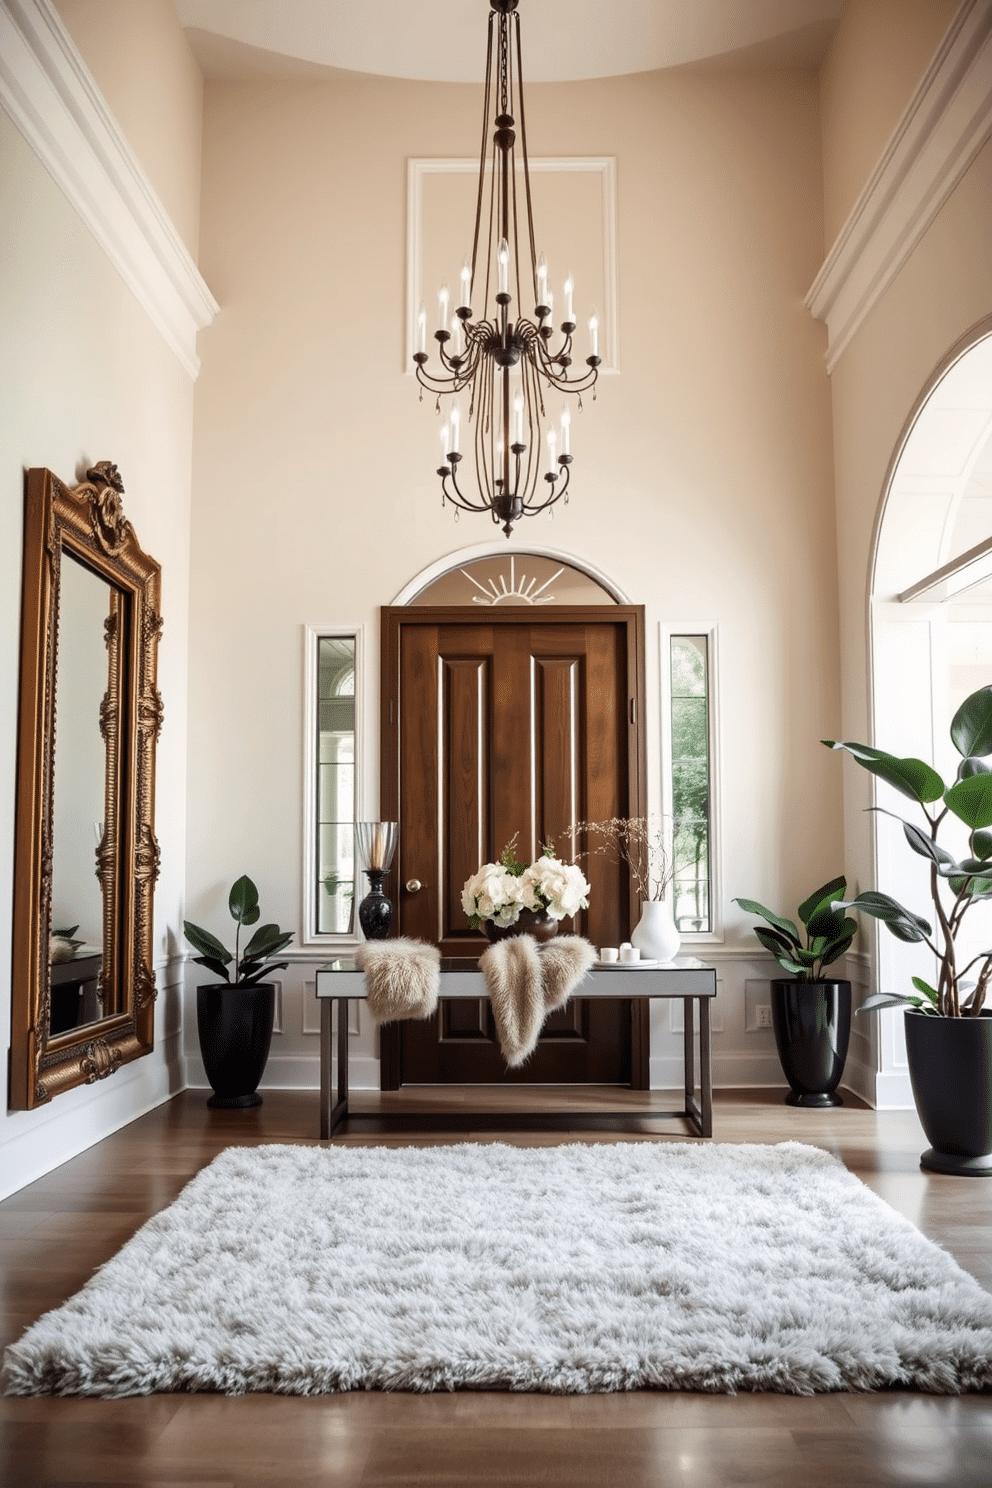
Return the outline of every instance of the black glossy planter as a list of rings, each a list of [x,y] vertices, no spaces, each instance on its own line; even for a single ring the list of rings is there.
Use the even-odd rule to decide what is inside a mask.
[[[905,1016],[907,1055],[917,1112],[931,1146],[920,1158],[921,1168],[940,1173],[992,1177],[992,1012],[986,1011],[976,1017],[955,1018],[932,1016],[907,1009]]]
[[[262,1104],[262,1097],[256,1092],[268,1058],[274,1022],[275,988],[273,984],[242,986],[208,983],[197,988],[197,1019],[200,1047],[206,1074],[214,1093],[206,1104],[221,1108],[245,1108]]]
[[[805,1108],[828,1108],[844,1104],[836,1090],[842,1076],[848,1050],[851,1021],[851,987],[849,981],[837,980],[804,983],[774,978],[771,983],[773,1025],[780,1061],[790,1087],[784,1103]]]
[[[388,870],[366,869],[365,872],[370,884],[370,891],[362,901],[358,911],[359,921],[365,940],[387,939],[391,927],[393,915],[393,905],[382,889],[382,884]]]

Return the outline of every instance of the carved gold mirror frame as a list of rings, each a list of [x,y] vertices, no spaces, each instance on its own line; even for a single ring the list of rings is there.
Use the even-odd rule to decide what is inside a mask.
[[[76,488],[68,488],[48,469],[30,469],[26,481],[15,858],[10,1108],[31,1109],[76,1086],[102,1079],[153,1049],[155,983],[152,962],[153,891],[160,865],[154,829],[155,749],[163,718],[162,700],[155,684],[160,627],[160,566],[142,550],[121,505],[123,486],[115,466],[101,461]],[[104,760],[103,789],[93,786],[105,819],[95,823],[92,868],[102,903],[102,945],[92,947],[94,998],[75,1026],[53,1028],[53,876],[56,781],[57,693],[64,566],[66,558],[86,572],[81,582],[100,581],[108,587],[96,620],[105,633],[106,657],[96,664],[97,699],[107,678],[91,729],[99,732],[93,757]]]

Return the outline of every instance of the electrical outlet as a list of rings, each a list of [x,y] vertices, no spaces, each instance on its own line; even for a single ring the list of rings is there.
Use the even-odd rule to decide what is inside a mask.
[[[772,1014],[770,1005],[764,1004],[759,1004],[756,1008],[756,1025],[759,1029],[772,1027]]]

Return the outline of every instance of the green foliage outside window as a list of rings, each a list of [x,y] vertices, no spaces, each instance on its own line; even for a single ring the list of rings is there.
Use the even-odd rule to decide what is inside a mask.
[[[673,636],[671,642],[671,737],[675,919],[680,931],[705,931],[711,929],[709,844],[710,836],[710,797],[708,661],[706,636]]]

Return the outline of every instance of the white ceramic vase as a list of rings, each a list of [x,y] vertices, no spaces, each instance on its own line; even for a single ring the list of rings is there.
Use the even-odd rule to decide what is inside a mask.
[[[631,936],[631,943],[640,950],[642,959],[669,962],[677,955],[680,947],[680,935],[675,925],[669,903],[663,900],[641,901],[641,917]]]

